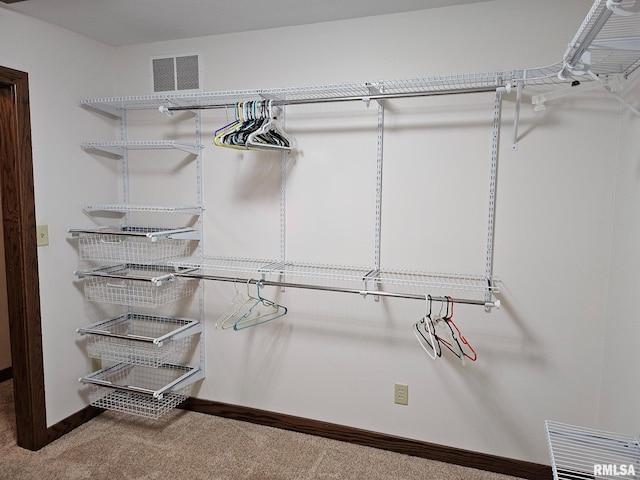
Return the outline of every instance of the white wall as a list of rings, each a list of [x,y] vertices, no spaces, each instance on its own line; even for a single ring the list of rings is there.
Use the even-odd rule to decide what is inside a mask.
[[[78,266],[77,251],[67,232],[67,228],[84,225],[88,222],[81,209],[88,199],[99,201],[115,201],[118,197],[115,163],[94,160],[80,149],[80,142],[95,139],[114,139],[115,131],[112,121],[87,113],[77,106],[80,98],[111,94],[113,82],[113,52],[111,48],[46,23],[0,8],[0,65],[27,72],[29,80],[36,210],[36,223],[48,225],[50,245],[38,249],[47,414],[47,423],[51,425],[79,410],[86,404],[86,399],[79,392],[78,378],[91,368],[85,354],[77,345],[76,328],[87,323],[87,315],[82,290],[74,281],[74,272]]]
[[[625,108],[621,112],[620,147],[618,155],[613,151],[603,159],[616,171],[616,189],[612,246],[611,275],[606,323],[606,329],[603,333],[605,352],[600,410],[600,423],[607,429],[638,435],[640,416],[637,402],[638,388],[636,379],[639,363],[634,354],[638,335],[638,325],[637,318],[640,307],[637,294],[639,259],[637,248],[640,232],[637,220],[640,188],[639,166],[640,156],[640,145],[637,134],[640,119]],[[640,92],[640,78],[636,73],[628,83],[624,96],[637,108],[637,99]]]
[[[228,310],[234,290],[230,285],[207,284],[207,377],[197,393],[198,397],[277,411],[486,453],[548,463],[543,420],[550,419],[591,426],[597,425],[603,354],[615,170],[608,159],[617,148],[619,106],[604,95],[595,94],[552,103],[546,112],[535,113],[524,104],[518,151],[511,151],[510,137],[514,95],[506,96],[500,156],[496,226],[495,273],[502,281],[502,309],[488,314],[478,307],[456,307],[456,319],[478,352],[479,360],[462,367],[451,361],[430,361],[415,342],[410,326],[425,311],[421,302],[389,300],[376,303],[371,299],[289,289],[283,293],[268,291],[289,307],[289,314],[277,322],[238,333],[214,328],[217,317]],[[501,1],[356,20],[118,48],[117,95],[150,94],[149,59],[153,55],[202,52],[205,90],[216,90],[309,85],[532,67],[557,62],[591,4],[584,1]],[[387,266],[482,273],[482,259],[476,263],[477,236],[483,235],[493,96],[485,95],[391,103],[386,119],[391,127],[385,140],[383,259]],[[286,128],[297,136],[302,153],[289,163],[287,200],[288,256],[297,260],[355,264],[371,262],[375,167],[375,110],[359,106],[289,107]],[[226,122],[225,112],[205,113],[206,148],[204,153],[205,253],[278,258],[279,162],[273,158],[212,148],[211,132]],[[409,383],[409,407],[393,405],[393,382]],[[139,180],[142,197],[153,195],[142,176]],[[435,215],[459,220],[444,225]],[[441,230],[450,237],[437,244]]]

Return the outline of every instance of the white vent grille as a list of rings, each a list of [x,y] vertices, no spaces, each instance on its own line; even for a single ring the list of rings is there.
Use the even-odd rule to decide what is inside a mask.
[[[173,58],[157,58],[152,60],[153,76],[153,92],[172,91],[176,90],[175,85],[175,59]]]
[[[189,55],[155,57],[151,58],[153,91],[160,92],[194,90],[200,89],[200,70],[199,66],[200,62],[199,54],[187,54]]]

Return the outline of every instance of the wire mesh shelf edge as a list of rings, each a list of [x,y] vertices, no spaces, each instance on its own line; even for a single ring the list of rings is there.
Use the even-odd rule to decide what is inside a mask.
[[[200,367],[169,364],[164,364],[157,368],[126,364],[115,364],[84,377],[79,381],[90,385],[89,400],[92,405],[101,408],[153,419],[159,418],[188,398],[195,382],[202,378]]]
[[[196,320],[135,313],[126,313],[107,320],[97,322],[77,330],[82,335],[87,337],[87,352],[89,357],[111,362],[120,362],[157,367],[169,361],[176,361],[195,346],[198,335],[202,330],[202,325]]]

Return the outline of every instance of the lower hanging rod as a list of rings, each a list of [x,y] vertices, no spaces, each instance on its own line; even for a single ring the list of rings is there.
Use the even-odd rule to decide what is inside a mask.
[[[368,95],[311,98],[303,99],[280,100],[272,99],[272,105],[277,106],[295,105],[336,102],[363,101],[368,102],[372,100],[378,100],[421,97],[443,95],[462,94],[488,92],[495,92],[498,88],[509,89],[511,84],[503,86],[496,85],[492,86],[470,87],[455,88],[451,89],[426,91],[391,93],[387,94],[383,93]],[[236,103],[184,106],[160,107],[160,111],[166,113],[175,111],[215,109],[235,107]],[[264,101],[271,100],[264,97]]]
[[[315,290],[333,292],[358,294],[364,297],[371,295],[373,296],[408,299],[426,300],[428,295],[411,294],[396,292],[390,292],[375,290],[364,290],[352,288],[347,288],[305,284],[247,278],[231,277],[201,274],[189,272],[175,274],[178,277],[198,279],[227,282],[250,284],[259,284],[262,286],[271,286],[293,288]],[[443,302],[450,301],[454,303],[484,306],[486,308],[500,308],[501,305],[500,300],[489,302],[482,300],[478,300],[438,296],[430,296],[431,300]]]

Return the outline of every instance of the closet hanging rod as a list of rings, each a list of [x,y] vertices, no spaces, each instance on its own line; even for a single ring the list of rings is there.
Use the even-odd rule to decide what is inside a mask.
[[[421,300],[426,300],[425,295],[394,292],[390,292],[375,290],[362,290],[358,289],[295,283],[266,280],[259,280],[247,278],[229,277],[185,272],[183,273],[176,273],[176,276],[188,278],[248,284],[255,284],[260,283],[261,286],[272,286],[293,288],[315,290],[333,292],[358,294],[364,296],[373,295],[371,296]],[[432,296],[431,300],[445,302],[449,300],[455,303],[484,306],[486,308],[500,308],[501,304],[499,299],[492,302],[487,302],[483,300],[478,300],[457,298],[438,296]]]
[[[336,102],[363,101],[408,98],[442,95],[494,92],[500,88],[510,89],[511,85],[507,84],[503,86],[490,86],[472,87],[444,90],[422,91],[415,92],[383,93],[368,95],[362,95],[312,98],[301,99],[281,100],[273,99],[272,105],[277,106],[295,105]],[[225,103],[223,104],[216,104],[185,106],[159,107],[159,111],[163,113],[176,111],[195,110],[215,109],[235,107],[236,103]],[[268,98],[264,98],[263,101],[268,101]]]

